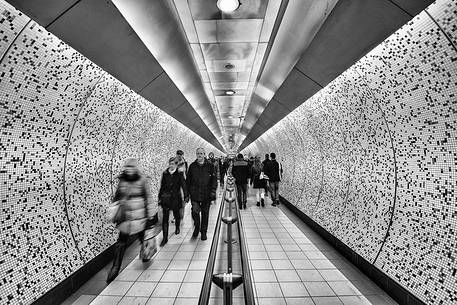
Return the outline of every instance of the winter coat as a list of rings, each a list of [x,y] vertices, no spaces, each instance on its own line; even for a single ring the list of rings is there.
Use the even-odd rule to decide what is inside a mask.
[[[260,175],[262,171],[262,167],[261,165],[260,169],[256,169],[254,165],[251,168],[251,185],[253,185],[253,188],[256,189],[261,189],[265,188],[265,180],[261,179],[263,180],[260,179]]]
[[[155,210],[153,205],[149,183],[146,177],[138,174],[130,180],[123,173],[119,177],[119,183],[112,201],[114,202],[118,201],[121,206],[120,208],[124,213],[124,220],[116,226],[118,230],[124,233],[132,235],[144,231],[146,223],[148,217],[152,217]]]
[[[246,184],[248,183],[248,179],[250,176],[250,169],[247,161],[246,161],[242,159],[238,159],[234,161],[232,169],[232,175],[234,176],[236,185],[241,185]]]
[[[280,172],[279,163],[275,160],[269,160],[271,161],[267,162],[266,163],[264,166],[264,173],[269,177],[269,181],[272,182],[279,182],[280,180]]]
[[[215,200],[216,198],[217,181],[215,172],[214,167],[206,158],[203,164],[199,164],[196,159],[189,167],[187,175],[187,188],[190,195],[191,200],[199,202],[206,201]]]
[[[183,201],[181,187],[184,194],[184,198],[187,199],[188,195],[187,186],[182,172],[179,172],[177,169],[172,175],[167,169],[162,175],[159,193],[159,204],[164,208],[174,210],[178,210],[182,207]]]

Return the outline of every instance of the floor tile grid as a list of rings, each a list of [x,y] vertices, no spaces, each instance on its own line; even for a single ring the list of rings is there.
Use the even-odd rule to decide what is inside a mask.
[[[182,229],[183,233],[179,236],[172,234],[169,238],[169,242],[155,254],[151,261],[161,262],[162,264],[166,263],[166,269],[162,265],[163,272],[151,293],[149,297],[135,296],[129,296],[127,295],[134,283],[141,282],[139,279],[140,275],[135,282],[131,282],[127,291],[121,296],[103,295],[110,285],[98,296],[90,303],[91,305],[108,304],[122,304],[128,302],[125,304],[132,304],[132,297],[139,299],[134,304],[142,305],[143,304],[152,304],[156,305],[165,304],[179,304],[184,303],[187,305],[198,304],[198,297],[191,299],[187,297],[181,299],[178,295],[181,290],[184,279],[179,283],[179,288],[177,291],[176,296],[168,298],[161,297],[157,298],[153,297],[154,292],[173,262],[175,257],[179,252],[179,248],[169,252],[167,247],[179,245],[180,247],[184,245],[189,245],[188,241],[192,234],[193,230],[193,220],[192,222],[190,207],[187,207],[185,220]],[[210,212],[210,219],[208,227],[214,230],[215,222],[214,216],[217,216],[217,204],[212,206]],[[202,241],[198,240],[191,259],[178,259],[181,261],[189,261],[186,270],[182,270],[186,275],[190,270],[190,263],[193,259],[196,251],[195,250]],[[162,254],[173,253],[172,259],[159,260],[157,259]],[[135,264],[140,261],[137,257],[130,265]],[[212,231],[208,236],[208,241],[211,241]],[[111,284],[116,285],[117,282],[122,282],[117,279]],[[210,252],[210,246],[207,250],[198,252]],[[143,272],[150,269],[150,267],[143,270]],[[201,283],[199,283],[200,287],[198,294],[201,289]],[[118,276],[122,279],[122,273]],[[174,225],[170,223],[170,228]],[[129,270],[128,266],[125,270]],[[172,298],[174,302],[170,302]],[[88,296],[81,296],[86,298]],[[129,283],[127,280],[125,283]]]

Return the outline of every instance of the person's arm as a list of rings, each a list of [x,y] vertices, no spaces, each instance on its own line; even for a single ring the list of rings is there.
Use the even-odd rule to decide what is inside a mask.
[[[187,202],[189,199],[189,195],[187,187],[187,184],[183,174],[180,174],[180,184],[183,191],[184,199],[183,197],[184,202]]]
[[[144,192],[146,208],[146,216],[147,218],[151,218],[154,214],[154,209],[152,197],[152,194],[149,181],[148,178],[144,177]]]
[[[211,189],[210,199],[215,200],[216,198],[217,183],[217,179],[214,166],[211,166],[210,169],[213,172],[209,173],[211,174],[211,179],[210,183]]]
[[[189,165],[189,168],[186,175],[186,180],[187,190],[190,191],[191,187],[191,185],[193,178],[192,168]],[[192,163],[191,165],[192,167]]]
[[[161,206],[161,197],[163,193],[165,188],[164,181],[164,176],[165,176],[163,172],[161,179],[159,192],[158,197],[159,206],[160,204]]]

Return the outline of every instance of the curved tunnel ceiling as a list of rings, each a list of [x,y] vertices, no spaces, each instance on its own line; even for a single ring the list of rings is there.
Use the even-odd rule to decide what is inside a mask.
[[[172,116],[220,150],[241,150],[327,84],[433,1],[427,0],[316,0],[312,1],[294,0],[271,1],[241,0],[243,9],[231,15],[219,14],[213,0],[168,0],[164,1],[128,0],[114,0],[117,6],[135,3],[137,14],[143,15],[143,19],[120,12],[112,2],[103,0],[7,0],[14,6],[25,13],[122,82]],[[262,28],[253,39],[238,37],[248,29],[252,30],[259,18],[270,27],[271,33],[262,34]],[[245,68],[238,71],[228,72],[219,68],[228,60]],[[256,43],[255,54],[232,55],[244,49],[253,50]],[[226,96],[225,91],[232,88],[237,92],[236,96]],[[140,26],[130,25],[128,19],[139,22]],[[230,39],[223,39],[223,33],[232,35]],[[222,32],[224,23],[233,23]]]

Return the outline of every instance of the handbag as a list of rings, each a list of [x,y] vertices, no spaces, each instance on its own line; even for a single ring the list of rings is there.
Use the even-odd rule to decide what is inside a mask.
[[[265,172],[261,172],[259,178],[261,180],[269,180],[269,177],[268,176],[263,173]]]
[[[117,224],[123,222],[125,219],[125,208],[123,204],[119,201],[116,201],[109,205],[106,209],[106,219],[110,222]]]

